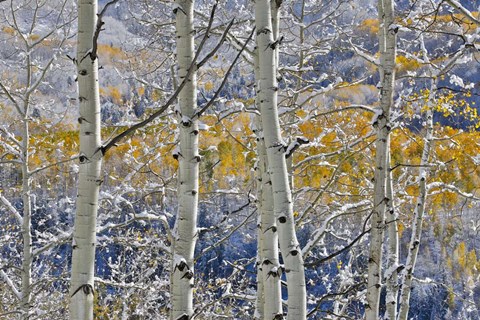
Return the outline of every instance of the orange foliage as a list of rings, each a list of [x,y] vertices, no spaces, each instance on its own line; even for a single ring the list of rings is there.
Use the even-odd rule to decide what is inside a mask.
[[[377,34],[379,30],[379,20],[374,18],[370,18],[362,21],[359,27],[360,31],[367,32],[371,34]]]

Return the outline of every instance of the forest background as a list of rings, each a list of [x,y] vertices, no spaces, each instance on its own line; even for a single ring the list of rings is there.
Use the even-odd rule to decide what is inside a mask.
[[[293,203],[294,224],[305,266],[307,317],[313,319],[361,319],[365,312],[372,212],[375,208],[374,188],[376,125],[381,117],[382,61],[379,51],[379,37],[384,25],[380,21],[376,1],[329,0],[325,1],[294,0],[281,3],[279,29],[273,50],[278,50],[278,107]],[[398,238],[398,263],[388,264],[391,234],[385,236],[383,285],[378,310],[387,317],[387,284],[397,271],[400,283],[406,283],[412,242],[419,251],[413,274],[408,319],[478,319],[480,304],[479,216],[480,146],[478,107],[480,99],[478,1],[395,1],[395,21],[387,29],[396,33],[396,77],[391,114],[390,167],[392,189],[385,229],[394,224]],[[100,175],[96,235],[95,279],[93,302],[95,319],[167,319],[171,306],[171,276],[181,263],[171,249],[176,239],[175,219],[179,208],[179,129],[184,119],[172,99],[182,84],[178,67],[175,19],[182,7],[171,1],[119,1],[100,1],[99,8],[112,3],[99,17],[103,24],[98,35],[99,90],[102,146],[107,146]],[[79,127],[85,119],[79,116],[76,65],[86,58],[76,54],[78,4],[73,1],[0,1],[0,111],[0,319],[64,319],[69,312],[71,267],[78,181],[83,154],[79,152]],[[257,256],[261,207],[258,142],[263,139],[258,118],[255,40],[249,39],[255,25],[254,3],[240,0],[218,2],[212,14],[213,1],[194,2],[194,38],[201,66],[196,72],[199,147],[198,215],[194,261],[193,313],[186,319],[253,319],[259,310],[257,275],[259,264]],[[111,145],[119,134],[148,118],[153,121]],[[285,285],[280,297],[288,298]],[[286,282],[285,273],[277,273]]]

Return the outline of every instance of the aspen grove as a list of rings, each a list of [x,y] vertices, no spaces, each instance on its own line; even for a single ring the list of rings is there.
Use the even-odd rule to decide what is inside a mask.
[[[0,0],[0,320],[69,319],[75,320],[312,319],[480,319],[480,157],[480,1],[463,0],[95,0]]]

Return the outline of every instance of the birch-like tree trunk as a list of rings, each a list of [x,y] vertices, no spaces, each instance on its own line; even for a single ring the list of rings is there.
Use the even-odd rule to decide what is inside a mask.
[[[405,265],[405,270],[403,276],[400,297],[400,306],[398,316],[398,320],[407,320],[408,313],[410,304],[409,303],[413,277],[413,274],[419,249],[421,237],[426,198],[427,196],[427,167],[432,143],[433,133],[433,113],[430,107],[427,111],[427,119],[426,136],[424,139],[424,143],[419,171],[419,194],[414,212],[414,222],[412,228],[412,233],[408,249],[407,259]]]
[[[177,114],[179,118],[179,146],[175,156],[179,162],[178,181],[178,210],[174,229],[173,258],[171,273],[171,300],[172,306],[171,319],[190,319],[193,314],[194,258],[194,251],[196,240],[197,211],[198,197],[199,163],[200,159],[198,151],[198,122],[195,115],[197,111],[196,102],[196,72],[194,69],[178,97]],[[194,58],[194,31],[193,18],[194,2],[190,0],[176,0],[176,15],[177,55],[179,83],[183,81],[187,74]]]
[[[262,319],[272,319],[283,315],[281,295],[281,277],[282,273],[279,260],[278,239],[277,226],[273,206],[272,183],[268,169],[267,151],[265,145],[264,134],[262,128],[261,118],[256,115],[257,151],[258,162],[257,167],[258,181],[260,188],[259,192],[260,210],[260,218],[259,239],[261,242],[260,262],[261,276],[264,297],[262,310],[263,314]],[[256,88],[260,87],[258,82],[260,73],[259,49],[255,49],[255,74],[257,81]],[[277,12],[272,18],[272,23],[275,31],[273,32],[278,35],[278,19],[278,12],[276,4],[273,0],[270,7]],[[260,103],[263,99],[262,92],[258,92],[256,98],[256,105],[260,111]],[[275,64],[278,68],[278,59],[276,55]]]
[[[265,299],[264,288],[264,282],[262,270],[261,265],[261,261],[263,261],[263,255],[262,257],[263,247],[262,249],[263,243],[263,232],[261,229],[261,217],[259,217],[257,224],[257,250],[256,273],[256,278],[257,290],[256,295],[255,306],[254,319],[264,319],[264,303]],[[258,191],[259,188],[257,186],[257,198],[261,196],[261,192]],[[260,205],[257,207],[259,212],[261,211]],[[260,178],[257,179],[260,180]]]
[[[23,248],[21,286],[22,286],[21,295],[22,299],[21,301],[22,319],[29,319],[30,306],[31,302],[32,270],[32,262],[33,258],[32,253],[32,247],[31,224],[32,220],[31,203],[31,179],[29,169],[29,134],[28,105],[28,98],[24,108],[26,117],[23,120],[21,160],[22,162],[22,189],[23,211],[23,223],[22,227],[23,243]]]
[[[258,159],[259,183],[261,184],[260,205],[260,215],[261,251],[261,256],[260,267],[262,271],[262,277],[264,296],[264,305],[263,307],[264,319],[273,319],[283,314],[281,296],[281,271],[279,259],[278,238],[277,225],[274,212],[274,206],[272,190],[272,182],[268,170],[267,153],[260,122],[259,125],[259,132],[257,146]]]
[[[283,315],[281,293],[281,277],[282,273],[279,260],[278,238],[277,225],[274,210],[274,202],[272,190],[272,183],[268,169],[267,154],[264,142],[262,138],[258,145],[259,153],[259,163],[262,179],[261,218],[261,232],[263,233],[262,260],[261,262],[263,275],[264,289],[265,298],[264,299],[264,311],[265,319],[274,319]]]
[[[412,285],[413,275],[419,250],[422,231],[423,219],[427,194],[427,184],[428,166],[430,154],[432,148],[433,134],[433,103],[437,89],[438,74],[431,80],[432,82],[427,103],[426,120],[426,131],[420,165],[418,170],[419,180],[419,193],[414,211],[414,219],[412,229],[412,233],[408,249],[407,257],[402,279],[400,295],[400,303],[398,315],[398,320],[407,320],[410,304],[410,296]]]
[[[257,227],[257,275],[257,284],[256,307],[254,317],[256,319],[265,319],[265,313],[265,280],[263,276],[263,266],[262,264],[265,259],[264,252],[265,233],[262,227],[262,223],[264,220],[265,212],[264,201],[263,170],[266,166],[265,159],[265,148],[263,140],[263,133],[261,130],[261,121],[260,116],[254,114],[253,119],[257,142],[257,164],[255,168],[255,177],[257,181],[257,208],[259,213]],[[255,78],[258,79],[259,69],[259,63],[258,50],[255,49],[254,64],[254,68]],[[255,100],[255,104],[258,110],[260,109],[260,96],[256,95]]]
[[[95,251],[96,241],[96,228],[99,190],[102,182],[101,173],[102,152],[101,147],[100,114],[98,71],[98,60],[92,52],[97,20],[97,0],[79,0],[78,5],[78,22],[77,55],[76,61],[77,65],[80,113],[78,120],[80,124],[80,150],[79,159],[80,163],[76,213],[74,226],[72,264],[70,291],[70,320],[93,320],[94,280]]]
[[[386,210],[386,221],[388,233],[387,264],[387,271],[385,272],[386,290],[386,314],[385,318],[391,320],[395,320],[397,315],[397,304],[399,288],[398,283],[399,254],[398,223],[398,214],[394,206],[394,195],[391,169],[387,174],[386,196],[389,200]],[[388,163],[390,163],[390,153],[388,159],[389,157]]]
[[[412,286],[413,276],[419,249],[422,232],[423,219],[425,210],[425,205],[427,197],[427,188],[428,168],[429,160],[433,142],[433,112],[435,100],[435,96],[438,89],[438,80],[454,67],[458,59],[462,58],[464,51],[458,51],[455,55],[448,60],[440,70],[438,67],[431,77],[431,82],[427,104],[425,133],[424,142],[420,164],[418,171],[419,181],[419,193],[414,211],[414,218],[412,229],[412,233],[408,249],[407,257],[401,280],[400,298],[400,302],[397,320],[407,320],[410,304],[410,297]],[[425,64],[430,64],[426,47],[422,35],[420,38],[420,46],[422,51]],[[467,14],[464,8],[460,6],[462,13]],[[449,1],[450,4],[459,4],[454,1]]]
[[[399,29],[394,26],[394,8],[392,0],[378,0],[378,12],[380,20],[379,45],[380,53],[380,84],[381,88],[380,105],[379,109],[376,113],[373,124],[377,131],[375,164],[374,185],[374,207],[371,220],[370,244],[368,266],[367,292],[366,297],[366,320],[379,320],[379,309],[380,295],[382,284],[381,278],[382,252],[382,247],[385,224],[385,209],[390,206],[391,199],[388,199],[386,195],[387,187],[387,176],[389,168],[389,147],[390,143],[389,138],[391,129],[390,114],[393,103],[395,72],[396,40],[396,33]]]
[[[27,55],[26,60],[26,87],[23,105],[22,124],[21,158],[22,182],[23,219],[22,229],[23,243],[23,248],[21,286],[21,294],[22,298],[21,303],[22,319],[30,319],[29,315],[31,306],[32,266],[33,259],[32,250],[33,245],[31,231],[32,225],[31,188],[31,175],[29,167],[29,155],[30,142],[29,126],[30,120],[30,105],[32,81],[32,72],[33,66],[30,55]],[[25,42],[27,52],[31,48],[27,41]]]
[[[277,93],[276,64],[275,49],[278,44],[274,39],[270,1],[266,0],[256,0],[255,5],[255,14],[257,33],[257,48],[259,55],[259,73],[257,93],[261,96],[260,103],[262,125],[267,155],[268,169],[272,185],[274,214],[277,224],[280,247],[287,275],[288,291],[288,319],[302,320],[306,318],[306,292],[304,270],[302,254],[296,237],[292,198],[288,177],[285,155],[285,144],[281,136],[281,132],[277,106]]]

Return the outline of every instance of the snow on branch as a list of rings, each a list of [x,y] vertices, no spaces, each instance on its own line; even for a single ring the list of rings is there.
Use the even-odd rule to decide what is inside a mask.
[[[356,54],[365,60],[375,65],[375,66],[379,66],[380,64],[380,63],[379,59],[376,58],[363,49],[357,46],[350,40],[349,39],[349,43],[353,49]]]
[[[362,137],[359,138],[345,146],[335,151],[328,153],[323,153],[310,156],[298,162],[294,165],[294,169],[296,169],[308,162],[320,160],[325,160],[327,158],[336,156],[340,154],[346,150],[350,149],[364,142],[371,137],[375,135],[375,132],[371,131],[366,136]],[[325,161],[323,161],[321,164],[326,166],[335,167],[335,166]]]
[[[339,209],[335,211],[326,218],[321,226],[316,230],[312,233],[312,238],[306,245],[302,250],[302,255],[305,256],[311,251],[320,240],[326,232],[329,225],[332,221],[342,215],[348,213],[348,211],[371,205],[371,202],[368,200],[364,200],[356,203],[349,203],[344,205]]]
[[[15,99],[8,88],[0,81],[0,87],[7,96],[9,100],[13,103],[19,114],[23,115],[25,114],[21,109],[19,103]]]
[[[22,296],[18,289],[15,286],[11,280],[6,273],[2,270],[0,270],[0,274],[4,280],[5,282],[11,290],[14,293],[18,300],[22,300]]]
[[[4,133],[7,138],[11,141],[17,146],[21,148],[22,146],[20,141],[11,133],[2,125],[1,127],[0,125],[0,132]],[[20,154],[19,152],[18,154]]]
[[[444,191],[453,192],[467,199],[473,200],[476,201],[480,201],[480,198],[471,193],[467,193],[461,190],[457,187],[453,185],[444,183],[442,182],[433,182],[429,184],[428,183],[427,190],[435,189],[433,188],[439,188],[441,193],[442,192],[446,192]],[[429,194],[433,194],[433,191],[432,193]]]
[[[32,257],[37,257],[44,252],[56,246],[59,246],[68,242],[73,239],[72,238],[72,232],[64,232],[61,237],[49,240],[48,244],[45,245],[32,251]]]
[[[15,207],[10,203],[8,199],[7,199],[1,194],[0,193],[0,198],[1,202],[5,205],[10,212],[11,213],[14,215],[17,220],[17,221],[21,226],[23,223],[23,218]]]
[[[446,2],[452,6],[455,9],[459,11],[466,16],[469,20],[478,25],[480,25],[480,20],[473,16],[473,15],[469,10],[462,6],[462,4],[456,0],[447,0]]]
[[[292,142],[288,145],[285,151],[285,157],[288,158],[292,155],[294,151],[300,147],[302,145],[310,143],[308,142],[310,141],[306,138],[302,136],[298,137]]]

